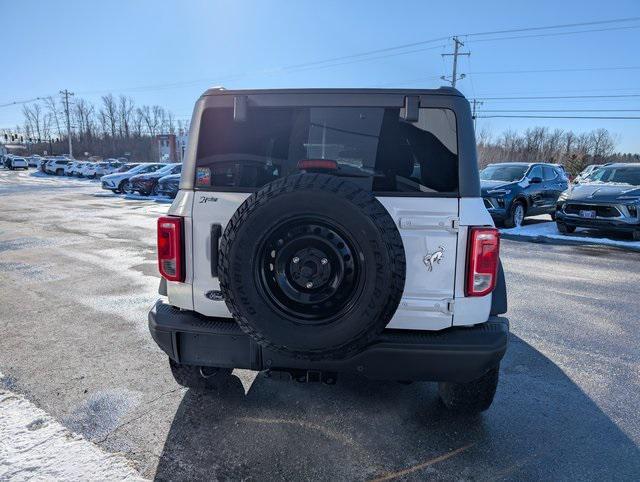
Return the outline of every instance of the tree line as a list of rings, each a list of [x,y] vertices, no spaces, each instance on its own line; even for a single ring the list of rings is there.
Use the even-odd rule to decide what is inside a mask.
[[[479,163],[482,168],[488,164],[513,161],[530,162],[549,162],[563,165],[570,174],[577,174],[590,164],[603,164],[609,162],[640,162],[640,154],[622,153],[616,152],[616,139],[607,129],[601,128],[587,132],[579,133],[570,130],[556,129],[545,127],[533,127],[520,132],[508,129],[495,137],[489,128],[480,129],[476,136]]]
[[[69,115],[74,156],[81,159],[86,151],[91,155],[106,157],[120,156],[130,152],[130,158],[137,160],[154,160],[158,159],[156,136],[160,134],[181,134],[188,131],[188,123],[176,118],[172,112],[158,105],[143,105],[137,106],[131,97],[108,95],[102,96],[97,105],[82,98],[74,98],[69,104]],[[68,153],[67,123],[64,102],[54,97],[47,97],[41,101],[25,105],[23,109],[24,123],[8,132],[11,139],[23,142],[31,153],[40,153],[47,151],[55,154]]]

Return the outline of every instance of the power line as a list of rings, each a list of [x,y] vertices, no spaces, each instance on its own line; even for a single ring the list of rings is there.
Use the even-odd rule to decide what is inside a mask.
[[[640,25],[634,25],[632,26],[614,27],[608,28],[579,30],[567,32],[553,32],[538,34],[515,36],[503,37],[499,37],[487,39],[482,39],[472,40],[476,43],[481,42],[486,42],[508,40],[512,40],[528,38],[538,38],[556,36],[561,36],[585,33],[594,32],[598,32],[618,30],[635,29],[640,28]]]
[[[640,108],[638,109],[484,109],[480,112],[500,113],[509,112],[519,113],[534,112],[640,112]],[[476,102],[476,99],[473,99],[473,102]]]
[[[478,99],[485,100],[529,100],[552,99],[585,99],[608,98],[631,98],[640,97],[640,94],[613,94],[611,95],[580,95],[570,96],[572,95],[564,96],[531,96],[509,97],[478,97]]]
[[[640,69],[640,66],[620,66],[618,67],[590,67],[568,68],[546,69],[516,70],[494,71],[483,71],[469,72],[470,75],[501,74],[516,74],[543,73],[566,72],[575,72],[598,71],[632,70],[636,70]]]
[[[548,26],[529,27],[495,31],[489,31],[464,34],[464,36],[479,36],[497,34],[511,33],[529,31],[543,30],[559,28],[569,28],[574,27],[596,25],[603,24],[622,23],[626,22],[639,21],[640,17],[627,17],[615,19],[585,22],[565,24],[559,24]]]
[[[34,97],[36,98],[26,99],[28,100],[15,101],[3,104],[0,104],[0,107],[5,107],[23,104],[25,104],[45,99],[45,97]]]
[[[534,115],[487,115],[489,116],[482,115],[478,115],[477,118],[485,119],[488,118],[516,118],[539,119],[601,119],[624,120],[640,120],[640,116],[556,116]]]

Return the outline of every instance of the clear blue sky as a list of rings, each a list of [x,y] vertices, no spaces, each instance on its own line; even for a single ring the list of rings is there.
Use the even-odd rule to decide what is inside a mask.
[[[387,56],[395,51],[373,55],[381,58],[345,64],[293,70],[278,68],[457,34],[635,17],[640,17],[640,0],[486,1],[283,1],[148,1],[64,1],[0,0],[3,47],[0,54],[3,66],[0,76],[0,104],[52,94],[66,87],[96,104],[103,93],[130,94],[137,103],[159,104],[173,111],[177,118],[189,118],[195,98],[210,85],[223,85],[229,88],[302,87],[435,87],[443,83],[437,77],[450,71],[450,58],[443,60],[440,54],[451,49],[451,42],[442,41],[410,48],[410,54]],[[583,95],[640,94],[640,21],[589,26],[554,31],[618,29],[566,35],[485,41],[490,38],[548,33],[552,31],[468,37],[466,46],[473,54],[461,60],[460,71],[469,75],[457,85],[469,97],[533,95]],[[508,127],[520,130],[537,124],[583,131],[603,126],[619,136],[618,150],[640,152],[640,120],[482,119],[477,127],[488,126],[497,134]],[[635,112],[571,113],[567,115],[640,115],[640,97],[607,99],[517,100],[485,102],[483,109],[639,109]],[[21,106],[0,108],[0,128],[22,123]],[[618,69],[515,74],[493,71],[614,68]]]

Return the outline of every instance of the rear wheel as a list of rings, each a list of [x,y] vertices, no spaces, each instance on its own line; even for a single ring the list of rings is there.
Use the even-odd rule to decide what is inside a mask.
[[[158,184],[156,183],[151,190],[151,193],[149,193],[153,196],[159,196],[158,188]]]
[[[571,226],[561,222],[556,222],[557,228],[560,233],[565,234],[570,234],[574,232],[575,232],[576,228],[575,226]]]
[[[453,411],[469,413],[475,413],[487,410],[493,402],[499,379],[499,365],[479,378],[470,382],[463,383],[445,382],[439,382],[438,388],[440,399],[447,408]]]
[[[121,184],[123,192],[127,194],[133,194],[134,192],[133,188],[130,182],[128,180],[126,181],[125,181]]]
[[[526,207],[522,201],[514,201],[511,206],[511,208],[504,222],[504,227],[509,228],[520,227],[524,220],[526,211]]]
[[[231,377],[232,369],[228,368],[208,367],[180,364],[169,358],[169,362],[172,374],[177,383],[182,386],[193,389],[219,389],[224,387],[229,381]]]
[[[632,234],[634,242],[635,241],[640,241],[640,229],[639,231],[634,231]]]
[[[64,172],[63,169],[57,169],[55,172],[55,173],[57,176],[61,176],[63,173]]]

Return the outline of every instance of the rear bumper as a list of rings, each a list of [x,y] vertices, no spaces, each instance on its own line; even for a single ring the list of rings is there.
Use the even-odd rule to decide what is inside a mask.
[[[150,334],[162,350],[172,359],[183,364],[237,368],[256,370],[273,369],[293,369],[326,371],[359,374],[371,379],[392,380],[443,381],[465,382],[478,378],[500,362],[507,348],[509,332],[509,321],[503,317],[492,317],[485,323],[472,327],[454,327],[438,332],[426,332],[391,330],[384,331],[378,340],[353,357],[337,360],[311,361],[292,358],[262,347],[242,331],[233,320],[207,317],[188,311],[183,311],[159,300],[148,314]]]

